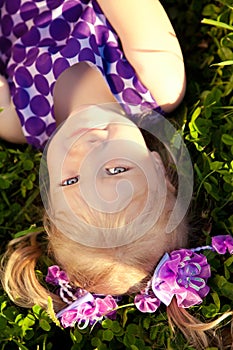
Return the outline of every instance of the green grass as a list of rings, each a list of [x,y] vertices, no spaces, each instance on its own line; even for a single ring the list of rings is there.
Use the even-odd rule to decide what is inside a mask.
[[[205,0],[164,0],[163,2],[175,27],[183,49],[186,64],[187,78],[187,92],[183,103],[173,115],[179,122],[182,127],[183,135],[193,161],[195,182],[191,216],[196,227],[196,245],[208,243],[211,235],[222,234],[233,234],[233,100],[232,94],[233,86],[233,13],[232,0],[211,1]],[[152,315],[145,315],[129,307],[118,310],[116,321],[107,320],[92,330],[86,329],[81,331],[77,329],[64,330],[56,326],[44,311],[37,306],[30,310],[22,309],[12,304],[0,289],[0,349],[9,350],[20,349],[51,350],[68,349],[72,350],[85,349],[130,349],[134,350],[165,349],[173,350],[192,349],[186,342],[180,332],[172,333],[168,325],[166,314],[164,308]],[[41,227],[41,204],[38,183],[38,172],[41,154],[27,146],[16,146],[0,141],[0,228],[1,252],[3,252],[8,241],[12,238],[24,234],[25,231]],[[211,252],[209,259],[212,269],[212,276],[210,280],[211,292],[201,305],[190,310],[192,314],[207,322],[219,316],[225,311],[233,308],[233,258],[228,256],[220,257]],[[230,331],[229,319],[222,323],[220,330],[224,338]]]

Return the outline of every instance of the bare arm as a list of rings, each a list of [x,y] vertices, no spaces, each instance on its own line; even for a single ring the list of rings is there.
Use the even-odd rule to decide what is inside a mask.
[[[26,141],[21,128],[20,122],[13,103],[11,99],[8,83],[4,77],[0,76],[0,108],[3,109],[0,113],[0,138],[10,142],[17,143],[25,143]]]
[[[183,97],[185,89],[185,75],[183,59],[181,50],[173,28],[163,8],[158,0],[97,0],[106,16],[120,37],[126,57],[135,69],[140,79],[150,91],[158,103],[162,106],[165,111],[169,112],[177,106]]]

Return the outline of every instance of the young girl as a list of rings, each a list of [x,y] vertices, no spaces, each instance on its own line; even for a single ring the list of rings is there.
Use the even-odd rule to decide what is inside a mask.
[[[133,0],[83,1],[42,1],[38,2],[5,0],[0,2],[1,10],[1,34],[0,38],[1,60],[0,105],[3,109],[0,115],[0,137],[13,142],[27,142],[38,148],[43,148],[57,126],[60,126],[46,148],[40,174],[42,194],[46,209],[45,226],[48,237],[50,253],[57,265],[51,267],[46,280],[58,286],[60,295],[50,293],[48,287],[42,286],[36,278],[35,265],[41,254],[41,248],[34,233],[25,238],[11,242],[5,257],[5,265],[2,277],[3,286],[11,298],[19,305],[29,307],[36,303],[46,307],[49,294],[53,298],[54,306],[64,326],[92,324],[116,309],[118,296],[127,293],[136,293],[135,304],[142,312],[155,312],[161,300],[167,305],[169,315],[189,339],[203,347],[208,343],[203,331],[215,325],[195,325],[195,321],[183,308],[199,303],[207,293],[206,280],[209,276],[208,264],[202,256],[189,250],[182,250],[165,255],[154,272],[155,267],[164,253],[186,246],[187,240],[187,226],[178,205],[178,220],[171,230],[167,229],[168,219],[175,210],[177,201],[176,192],[159,155],[153,147],[148,148],[138,128],[130,119],[143,126],[143,114],[149,110],[163,113],[172,111],[181,101],[185,88],[185,74],[181,51],[173,29],[160,3],[154,0],[149,0],[145,3]],[[180,283],[183,293],[173,290],[176,283],[171,283],[163,298],[160,287],[163,271],[176,254],[181,258],[181,265],[193,258],[194,271],[187,267]],[[149,121],[160,131],[158,113],[149,114]],[[231,251],[231,238],[225,237],[220,243]],[[186,292],[193,282],[196,287]],[[163,132],[158,138],[163,140]]]
[[[183,97],[185,88],[185,77],[183,59],[177,38],[164,10],[158,1],[150,0],[144,5],[139,1],[84,1],[10,1],[6,0],[0,2],[1,12],[1,30],[0,45],[1,71],[10,85],[10,91],[4,77],[1,78],[0,106],[4,108],[0,120],[0,137],[13,142],[27,142],[37,147],[43,146],[58,124],[72,114],[80,105],[119,101],[118,102],[128,106],[127,112],[138,113],[146,107],[169,112],[177,106]]]

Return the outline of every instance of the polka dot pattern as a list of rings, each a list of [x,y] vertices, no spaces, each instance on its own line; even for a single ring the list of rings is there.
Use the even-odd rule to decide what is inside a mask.
[[[26,1],[28,2],[23,3],[20,9],[20,15],[23,20],[23,21],[27,21],[31,19],[32,19],[38,15],[39,11],[39,10],[34,2],[30,1]]]
[[[92,50],[93,49],[87,48],[85,48],[81,50],[79,56],[79,61],[87,61],[91,62],[95,64],[96,63],[95,58],[95,56]]]
[[[45,74],[49,73],[52,68],[52,59],[50,54],[46,52],[43,52],[37,59],[36,64],[36,68],[40,74]]]
[[[84,39],[89,37],[90,35],[90,29],[88,25],[89,24],[83,21],[81,21],[76,24],[72,34],[75,38],[80,39]]]
[[[4,36],[9,36],[13,27],[13,21],[10,15],[7,15],[3,16],[3,17],[1,21],[1,29]]]
[[[104,50],[104,58],[107,62],[112,63],[117,62],[119,59],[121,55],[120,51],[116,44],[112,43],[108,44],[110,45],[105,45]]]
[[[13,99],[14,104],[16,105],[19,110],[24,109],[28,106],[30,100],[28,92],[25,89],[21,88],[17,88],[19,89],[15,89],[15,91]]]
[[[19,67],[15,72],[15,77],[17,84],[24,88],[27,88],[31,86],[33,82],[33,79],[29,71],[24,67]]]
[[[86,8],[83,12],[81,16],[81,17],[83,20],[92,24],[94,24],[96,20],[96,15],[94,11],[91,7],[86,7]]]
[[[61,54],[63,57],[70,58],[74,57],[79,53],[81,45],[80,44],[80,43],[73,38],[72,38],[70,39],[69,39],[64,47],[61,51]]]
[[[139,114],[147,108],[152,109],[159,109],[158,105],[147,89],[139,80],[133,68],[124,56],[119,39],[95,0],[43,0],[38,1],[28,0],[0,0],[0,58],[1,66],[6,67],[6,73],[8,74],[11,93],[23,130],[28,142],[38,148],[43,148],[49,138],[53,133],[56,127],[53,102],[53,92],[56,81],[62,73],[73,64],[84,61],[97,68],[106,80],[114,96],[130,115]]]
[[[48,80],[42,75],[39,74],[34,77],[35,88],[36,86],[37,91],[43,95],[47,96],[48,95],[50,90]]]
[[[39,49],[36,47],[34,48],[32,48],[28,50],[27,55],[27,56],[24,62],[24,66],[31,66],[35,61],[39,53]]]
[[[59,58],[56,60],[55,61],[53,65],[53,73],[56,80],[62,72],[67,68],[69,67],[69,64],[65,58]]]
[[[141,103],[142,99],[139,93],[134,89],[130,88],[126,88],[123,92],[123,100],[127,103],[131,104],[136,105]]]
[[[54,20],[53,20],[50,25],[50,34],[53,39],[57,41],[63,40],[69,36],[70,28],[69,24],[63,19],[59,18]]]
[[[107,80],[110,87],[111,85],[113,94],[118,94],[123,91],[124,87],[124,84],[121,78],[116,74],[111,74],[107,75]]]
[[[82,13],[82,6],[77,1],[73,0],[67,1],[65,1],[63,6],[62,11],[64,19],[71,23],[73,23],[77,22],[80,17]]]
[[[51,21],[52,19],[52,12],[50,10],[46,10],[48,11],[45,11],[41,13],[37,16],[34,19],[34,23],[37,27],[42,28],[46,27]]]
[[[37,136],[41,135],[44,131],[46,127],[46,126],[45,122],[41,119],[36,117],[37,116],[31,116],[33,117],[29,117],[26,124],[26,127],[25,127],[28,133],[32,136]]]
[[[49,103],[46,98],[42,95],[37,95],[33,97],[30,102],[30,106],[32,111],[35,115],[42,116],[42,117],[45,116],[49,113],[50,109],[50,107]]]
[[[18,38],[22,37],[26,32],[27,34],[28,27],[27,29],[27,25],[23,22],[18,23],[15,27],[14,25],[13,31],[14,35]]]
[[[13,47],[12,52],[12,56],[15,62],[18,63],[22,62],[25,59],[26,55],[26,51],[24,46],[19,44],[17,46],[17,44]]]
[[[6,1],[6,8],[7,12],[11,15],[16,13],[19,10],[20,6],[20,0],[15,0],[13,1]]]
[[[26,46],[36,46],[38,43],[40,39],[40,34],[39,30],[35,27],[32,27],[29,31],[25,33],[21,39],[23,44]]]

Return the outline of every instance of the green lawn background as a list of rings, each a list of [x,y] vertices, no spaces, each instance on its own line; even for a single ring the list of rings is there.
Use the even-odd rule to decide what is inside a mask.
[[[191,215],[193,227],[194,245],[209,244],[211,235],[224,234],[233,234],[233,95],[233,0],[210,1],[206,0],[165,0],[162,1],[173,23],[180,41],[184,55],[187,75],[187,91],[184,101],[172,116],[177,121],[191,155],[194,168],[195,184]],[[92,330],[88,329],[82,330],[74,329],[63,330],[56,326],[45,311],[36,306],[29,310],[19,308],[10,302],[4,293],[0,288],[0,350],[29,349],[42,350],[117,349],[147,350],[152,349],[193,349],[177,330],[174,335],[168,325],[166,314],[163,308],[152,315],[142,314],[130,307],[119,310],[115,321],[107,320]],[[42,227],[41,217],[42,214],[38,183],[38,172],[41,153],[28,146],[17,146],[0,141],[0,232],[1,254],[10,239]],[[220,257],[213,253],[209,253],[208,258],[211,264],[212,276],[210,280],[211,292],[200,306],[191,308],[190,312],[207,323],[233,307],[233,257],[228,256]],[[226,319],[221,325],[219,330],[225,341],[230,333],[230,320]],[[45,257],[40,263],[41,271],[47,263]],[[230,349],[226,341],[224,349]]]

